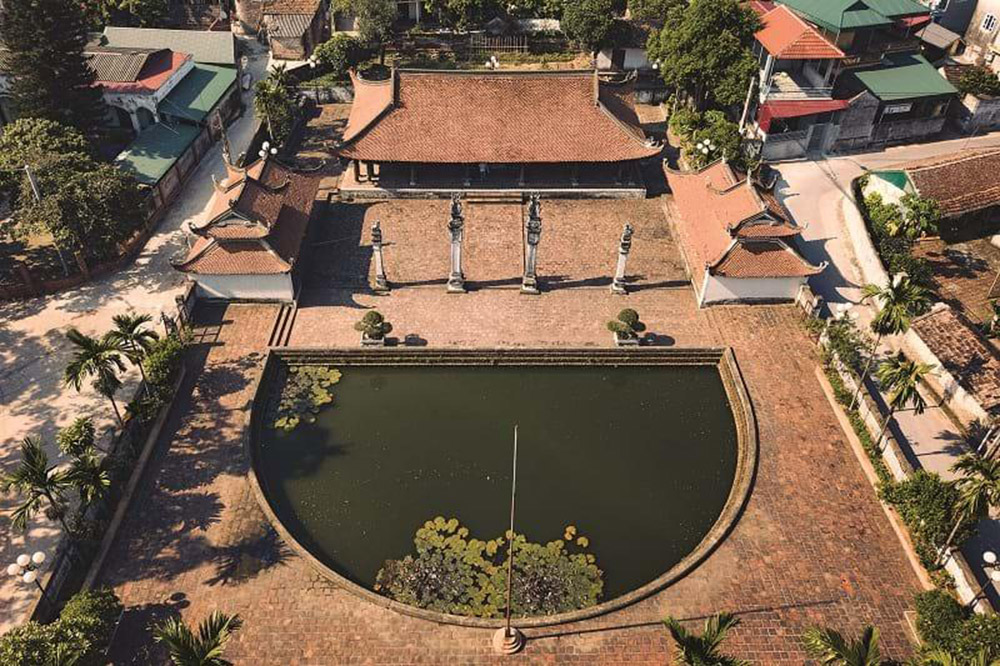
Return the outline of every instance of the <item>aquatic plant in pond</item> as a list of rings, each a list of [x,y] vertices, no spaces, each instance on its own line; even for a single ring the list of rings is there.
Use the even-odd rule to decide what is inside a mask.
[[[332,366],[314,365],[292,366],[287,368],[269,420],[273,428],[291,431],[302,421],[309,423],[315,422],[315,416],[323,406],[332,403],[333,397],[329,388],[340,381],[341,372]]]
[[[439,516],[417,530],[414,540],[417,554],[397,560],[387,560],[378,573],[375,590],[399,602],[440,612],[487,618],[502,617],[504,608],[507,579],[505,543],[510,534],[486,541],[471,537],[468,529],[455,518],[447,520]],[[589,544],[585,536],[577,536],[574,546],[575,527],[568,525],[566,532],[571,538],[541,544],[530,542],[521,534],[515,534],[512,595],[512,613],[516,616],[548,615],[581,609],[597,604],[603,592],[603,572],[598,568],[594,555],[577,551]]]

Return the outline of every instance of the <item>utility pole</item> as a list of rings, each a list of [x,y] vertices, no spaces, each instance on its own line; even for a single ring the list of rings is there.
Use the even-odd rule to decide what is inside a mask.
[[[33,192],[36,202],[40,204],[42,200],[39,186],[28,164],[25,164],[24,169]],[[48,229],[53,238],[53,244],[55,247],[65,276],[69,276],[70,273],[60,246],[51,227],[46,223]]]

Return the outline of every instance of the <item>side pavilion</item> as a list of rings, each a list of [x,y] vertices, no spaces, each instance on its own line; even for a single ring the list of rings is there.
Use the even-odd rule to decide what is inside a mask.
[[[345,174],[340,191],[353,196],[380,196],[453,192],[457,189],[478,190],[525,190],[596,196],[646,196],[638,162],[660,155],[661,145],[644,134],[636,114],[631,81],[615,82],[600,79],[596,71],[474,71],[394,70],[386,81],[369,81],[354,75],[355,98],[341,143],[333,152],[353,165]]]

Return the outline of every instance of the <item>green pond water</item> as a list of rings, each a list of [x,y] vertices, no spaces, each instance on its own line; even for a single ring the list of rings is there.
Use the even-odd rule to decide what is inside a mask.
[[[560,538],[568,524],[586,537],[604,575],[604,601],[650,583],[694,549],[721,513],[734,480],[737,452],[736,426],[718,371],[713,367],[340,367],[344,378],[332,388],[335,402],[321,411],[315,424],[302,424],[290,433],[262,427],[256,439],[259,481],[281,521],[304,546],[330,567],[357,583],[371,587],[383,562],[413,553],[413,532],[434,516],[455,517],[479,539],[502,536],[508,521],[513,426],[519,426],[517,531],[540,544]]]

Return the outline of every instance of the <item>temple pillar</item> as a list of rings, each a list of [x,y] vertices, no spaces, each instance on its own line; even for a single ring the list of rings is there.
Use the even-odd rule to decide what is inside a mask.
[[[416,174],[416,165],[411,163],[409,166],[409,187],[415,187],[417,183]]]
[[[464,275],[462,271],[462,243],[464,239],[464,218],[462,214],[462,207],[459,194],[453,194],[451,208],[451,218],[448,225],[451,243],[451,267],[447,287],[447,293],[464,293],[466,290],[464,286]]]
[[[135,111],[129,111],[128,113],[132,126],[134,130],[137,134],[142,131],[141,124],[137,114]]]
[[[519,187],[525,187],[525,165],[521,164],[519,167],[519,172],[518,179],[517,183]]]
[[[373,255],[375,266],[375,278],[374,291],[379,292],[388,292],[390,288],[384,268],[383,254],[382,241],[383,243],[382,232],[380,226],[380,221],[375,221],[371,227]]]
[[[356,160],[352,160],[353,167],[353,171],[354,179],[356,183],[360,183],[361,181],[360,164],[359,160],[354,159]]]
[[[366,179],[369,181],[374,181],[375,177],[374,163],[370,162],[365,162]]]
[[[574,188],[579,185],[579,163],[574,162],[571,167],[571,184]]]
[[[464,167],[463,186],[467,187],[471,186],[471,164],[465,164]]]
[[[633,232],[633,228],[628,222],[624,226],[619,245],[618,255],[616,269],[611,288],[611,292],[615,294],[624,295],[628,294],[625,276],[627,259],[631,248]]]
[[[541,232],[540,197],[536,194],[531,197],[528,210],[528,218],[525,224],[524,235],[525,239],[524,272],[522,279],[521,293],[535,295],[540,293],[537,278],[537,249],[540,239]]]

